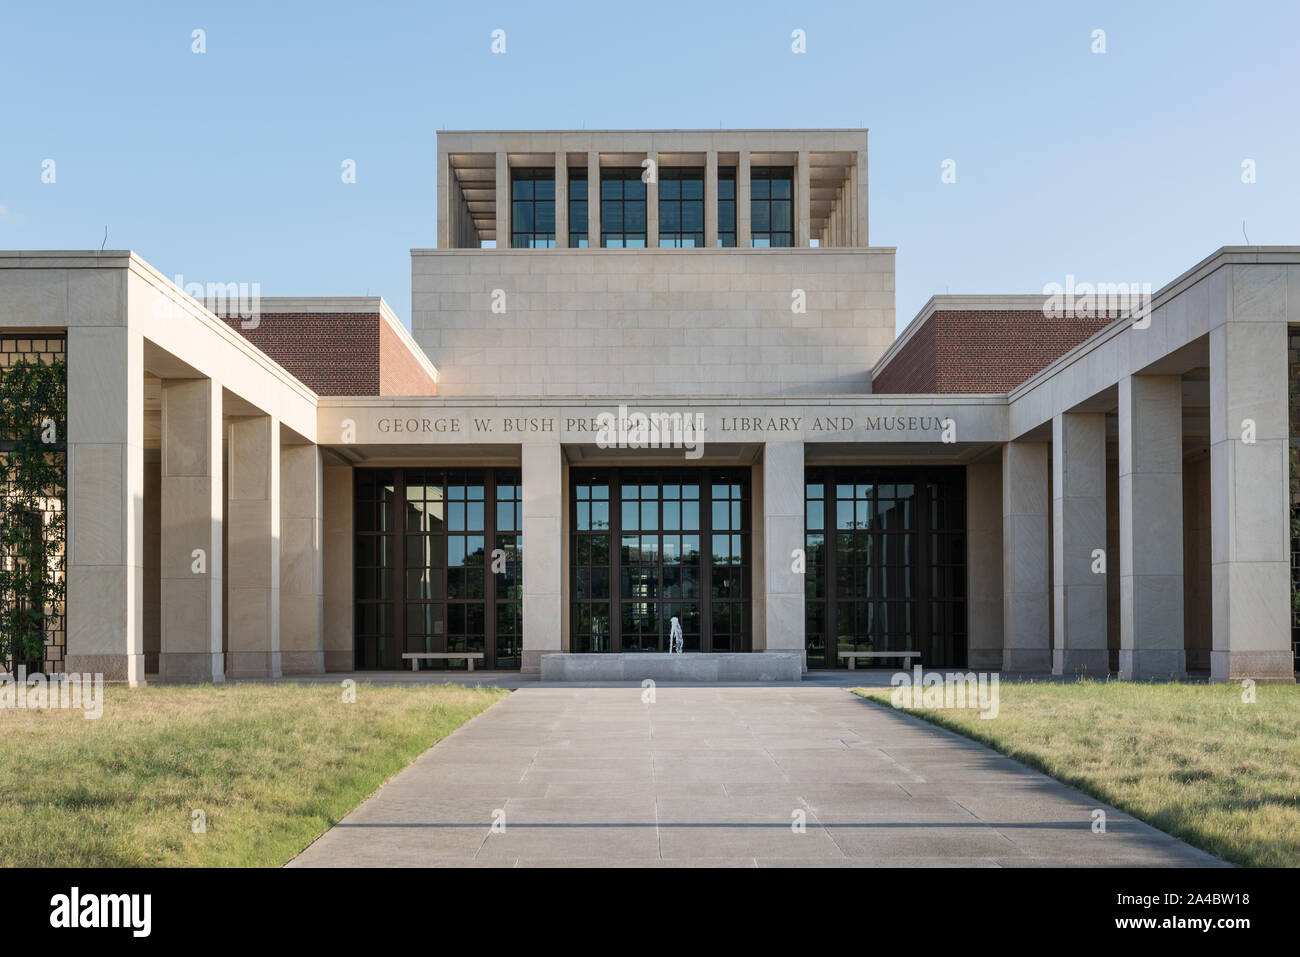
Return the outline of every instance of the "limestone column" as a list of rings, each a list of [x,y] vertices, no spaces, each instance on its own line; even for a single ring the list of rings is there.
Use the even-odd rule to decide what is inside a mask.
[[[496,248],[505,249],[511,247],[511,212],[512,190],[508,154],[504,152],[496,152],[495,157],[495,192]]]
[[[255,415],[231,420],[228,439],[228,495],[226,517],[228,559],[227,584],[227,671],[232,678],[281,676],[280,622],[280,501],[279,423],[275,416]]]
[[[1003,543],[1003,668],[1009,671],[1045,673],[1051,670],[1051,650],[1049,604],[1049,533],[1048,445],[1043,442],[1013,441],[1004,445],[1002,465]]]
[[[654,171],[646,184],[647,247],[648,248],[658,248],[659,242],[658,175],[658,151],[647,151],[647,157],[651,162],[650,169]]]
[[[851,207],[853,195],[853,171],[850,171],[849,179],[843,189],[839,216],[841,225],[841,230],[843,245],[851,247],[857,245],[855,237],[856,223]]]
[[[847,173],[844,183],[840,190],[837,205],[838,219],[840,223],[840,242],[845,246],[855,246],[853,235],[854,227],[854,218],[851,213],[851,205],[853,174],[851,168]]]
[[[801,247],[811,247],[811,183],[810,154],[808,150],[799,150],[796,169],[795,203],[794,245]]]
[[[124,326],[70,327],[67,344],[67,431],[57,437],[67,441],[66,672],[102,673],[106,679],[144,685],[143,567],[144,464],[143,459],[143,338]]]
[[[160,680],[174,682],[224,682],[222,642],[223,589],[222,564],[223,483],[222,478],[222,388],[212,379],[163,380],[161,422],[161,651],[159,657]]]
[[[561,448],[558,441],[526,443],[522,447],[523,605],[523,637],[522,670],[527,673],[540,673],[542,654],[561,651],[562,606],[561,573],[563,562],[563,539],[565,532],[561,524],[564,490]]]
[[[1003,574],[1002,464],[997,462],[967,466],[967,539],[969,552],[967,565],[968,587],[968,667],[975,670],[994,671],[1001,669],[1003,662]]]
[[[452,237],[456,234],[454,227],[455,215],[452,196],[454,176],[451,170],[449,154],[444,150],[439,150],[437,160],[437,243],[438,248],[450,248],[453,243]]]
[[[587,153],[588,179],[587,189],[588,195],[588,248],[601,248],[602,244],[601,233],[601,200],[600,155],[597,151]]]
[[[355,659],[354,636],[354,471],[351,465],[331,455],[323,471],[323,523],[322,549],[324,598],[323,603],[324,614],[323,637],[325,670],[330,671],[348,671],[354,668]]]
[[[1106,512],[1105,489],[1106,446],[1106,418],[1104,413],[1062,413],[1053,417],[1052,470],[1053,674],[1086,674],[1094,677],[1108,675],[1106,580]],[[1100,549],[1100,560],[1093,555]]]
[[[1287,326],[1284,321],[1265,321],[1237,307],[1233,320],[1210,331],[1211,433],[1212,647],[1211,680],[1294,682],[1293,655],[1290,645],[1290,598]]]
[[[752,244],[751,219],[751,189],[750,152],[743,149],[738,152],[736,180],[736,208],[737,248],[750,248]]]
[[[706,152],[704,201],[705,247],[714,250],[718,245],[718,151],[710,149]]]
[[[765,652],[798,652],[806,670],[805,637],[805,598],[806,576],[794,570],[793,565],[796,552],[805,548],[804,527],[805,492],[804,450],[802,442],[767,442],[763,455],[762,495],[763,499],[764,620]]]
[[[843,247],[852,246],[851,228],[850,217],[846,216],[846,211],[848,206],[851,189],[850,180],[846,180],[838,192],[836,208],[837,234],[835,240],[835,245]]]
[[[853,244],[858,247],[865,247],[869,245],[868,218],[868,177],[867,152],[865,147],[857,154],[857,162],[852,171],[853,223],[854,231]]]
[[[280,444],[280,643],[282,672],[287,674],[324,672],[323,593],[323,472],[321,451],[314,444]]]
[[[1119,381],[1120,675],[1123,679],[1176,678],[1186,675],[1183,629],[1183,510],[1181,377],[1175,376],[1129,375]]]
[[[555,184],[554,188],[555,198],[555,246],[559,249],[569,248],[568,199],[568,178],[567,151],[556,151],[555,156]]]
[[[856,218],[853,207],[855,168],[851,167],[844,171],[845,177],[839,192],[837,205],[840,224],[841,242],[846,246],[852,247],[856,245],[854,234]]]

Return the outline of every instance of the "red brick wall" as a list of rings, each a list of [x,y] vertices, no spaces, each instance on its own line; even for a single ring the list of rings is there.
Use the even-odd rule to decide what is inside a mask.
[[[269,357],[320,395],[378,395],[380,387],[380,318],[379,314],[333,313],[262,313],[254,328],[244,328],[244,320],[221,317]]]
[[[872,393],[937,393],[935,334],[937,325],[933,316],[922,324],[881,372],[872,382]]]
[[[1111,322],[1112,318],[1090,318],[1048,319],[1040,311],[1002,310],[938,311],[930,316],[872,383],[874,393],[1003,393],[1011,390]]]
[[[387,322],[380,324],[380,394],[396,396],[428,396],[437,394],[437,383],[411,353],[409,346]]]

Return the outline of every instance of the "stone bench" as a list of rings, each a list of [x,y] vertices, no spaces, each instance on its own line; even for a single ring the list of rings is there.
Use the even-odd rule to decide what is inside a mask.
[[[467,659],[468,671],[474,671],[474,663],[476,659],[481,661],[485,657],[484,653],[478,652],[420,652],[418,653],[403,653],[401,658],[412,660],[412,671],[419,671],[419,660],[424,659]]]
[[[855,670],[855,662],[858,657],[871,658],[903,658],[905,670],[910,670],[912,659],[917,658],[919,664],[919,651],[879,651],[851,652],[839,651],[837,657],[849,659],[849,670]]]

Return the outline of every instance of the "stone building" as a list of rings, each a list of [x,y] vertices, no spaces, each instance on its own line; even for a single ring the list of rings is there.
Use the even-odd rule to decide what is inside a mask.
[[[550,655],[587,675],[665,649],[672,617],[684,630],[684,668],[712,674],[780,658],[807,669],[899,664],[905,653],[927,666],[1041,673],[1293,681],[1288,328],[1300,324],[1300,247],[1224,247],[1151,294],[1058,309],[1049,295],[935,296],[896,339],[893,248],[869,245],[866,130],[775,131],[442,132],[438,139],[436,248],[412,250],[412,331],[379,299],[262,299],[251,317],[223,302],[195,300],[131,252],[0,252],[0,355],[6,366],[36,352],[66,362],[67,410],[56,452],[66,457],[66,606],[48,636],[47,669],[101,672],[132,683],[412,667],[411,654],[433,655],[421,667],[543,671]]]

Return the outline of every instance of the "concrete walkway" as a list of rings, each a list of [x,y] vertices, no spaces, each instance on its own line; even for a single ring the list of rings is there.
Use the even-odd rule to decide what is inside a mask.
[[[527,688],[517,691],[428,751],[303,852],[290,866],[760,865],[837,866],[992,866],[1221,865],[1220,861],[984,747],[833,687],[658,687],[654,703],[643,703],[641,688]],[[1106,809],[1107,833],[1092,833],[1092,811]],[[807,822],[802,834],[791,829],[797,813]],[[504,832],[490,827],[504,811]]]

